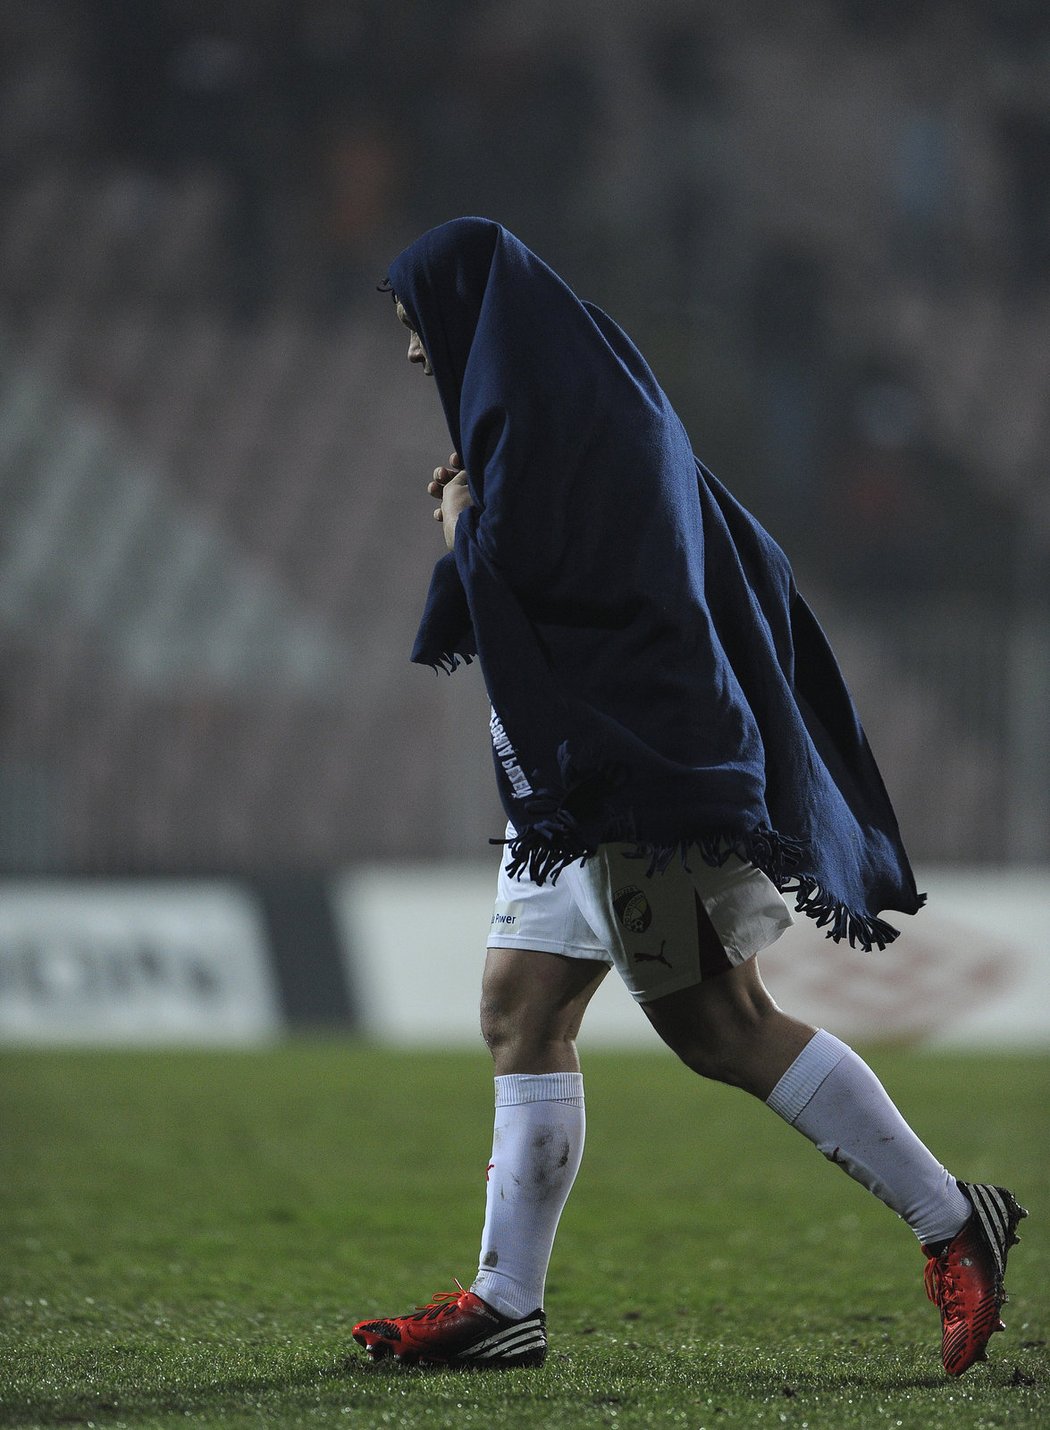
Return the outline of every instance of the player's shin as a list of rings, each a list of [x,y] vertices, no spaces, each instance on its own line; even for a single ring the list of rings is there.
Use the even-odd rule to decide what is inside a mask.
[[[560,1217],[581,1161],[586,1131],[582,1074],[571,1072],[533,1075],[517,1074],[497,1077],[493,1150],[487,1170],[486,1211],[478,1275],[470,1290],[504,1315],[522,1317],[542,1307],[546,1274]]]
[[[924,1245],[943,1241],[955,1235],[971,1215],[971,1205],[955,1181],[907,1124],[872,1071],[854,1051],[824,1030],[819,1031],[787,1070],[766,1101],[769,1106],[816,1145],[829,1158],[901,1216]]]

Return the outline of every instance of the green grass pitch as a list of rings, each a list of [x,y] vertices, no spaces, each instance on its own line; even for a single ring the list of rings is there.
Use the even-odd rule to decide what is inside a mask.
[[[1008,1333],[993,1338],[991,1361],[952,1383],[939,1371],[937,1313],[922,1294],[920,1253],[907,1229],[758,1104],[740,1093],[700,1082],[664,1053],[585,1053],[589,1130],[586,1160],[563,1222],[547,1288],[552,1352],[541,1371],[451,1373],[370,1365],[350,1340],[350,1326],[362,1317],[401,1312],[474,1272],[491,1124],[491,1078],[484,1053],[395,1053],[354,1044],[295,1042],[275,1049],[240,1053],[3,1052],[0,1064],[0,1425],[193,1426],[511,1427],[880,1428],[1050,1426],[1050,1058],[1031,1056],[954,1056],[877,1050],[870,1059],[918,1131],[960,1175],[1005,1181],[1031,1210],[1009,1270]]]

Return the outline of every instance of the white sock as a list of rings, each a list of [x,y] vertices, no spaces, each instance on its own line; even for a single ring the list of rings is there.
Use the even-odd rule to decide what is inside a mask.
[[[818,1149],[902,1217],[925,1246],[952,1238],[972,1214],[972,1206],[955,1181],[909,1127],[870,1068],[849,1047],[824,1030],[819,1030],[778,1082],[766,1104],[812,1141]]]
[[[583,1080],[580,1073],[555,1073],[538,1075],[510,1075],[495,1077],[496,1101],[493,1150],[487,1174],[486,1209],[478,1275],[470,1289],[501,1313],[518,1319],[543,1306],[545,1280],[558,1223],[582,1159],[585,1131]]]

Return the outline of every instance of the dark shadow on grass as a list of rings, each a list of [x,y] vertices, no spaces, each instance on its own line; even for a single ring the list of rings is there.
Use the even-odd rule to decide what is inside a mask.
[[[195,1387],[176,1387],[162,1382],[129,1390],[123,1385],[103,1394],[74,1393],[64,1396],[29,1395],[0,1406],[0,1428],[30,1425],[83,1425],[88,1419],[100,1426],[116,1420],[147,1423],[157,1417],[182,1413],[218,1416],[245,1410],[244,1399],[278,1393],[293,1394],[337,1382],[362,1386],[396,1378],[426,1379],[444,1375],[499,1379],[496,1368],[477,1367],[403,1366],[391,1358],[377,1362],[351,1354],[285,1373],[246,1375]],[[538,1369],[525,1372],[531,1376],[542,1372]],[[516,1372],[503,1370],[502,1375],[512,1375]]]
[[[374,1362],[366,1357],[359,1358],[352,1356],[347,1357],[342,1369],[345,1378],[378,1379],[394,1379],[408,1376],[422,1379],[445,1375],[452,1377],[467,1377],[476,1376],[484,1380],[512,1376],[519,1372],[531,1377],[544,1372],[542,1367],[507,1367],[485,1364],[475,1364],[454,1366],[440,1365],[401,1364],[393,1355]],[[547,1372],[551,1369],[553,1358],[546,1366]]]
[[[695,1385],[710,1390],[731,1392],[749,1399],[812,1397],[851,1391],[885,1395],[916,1390],[943,1390],[950,1392],[960,1384],[936,1368],[923,1373],[887,1372],[880,1367],[876,1356],[865,1362],[863,1354],[848,1367],[829,1366],[816,1370],[810,1365],[801,1365],[787,1357],[776,1367],[734,1367],[721,1358],[715,1367],[706,1365],[703,1347],[676,1355],[649,1345],[634,1349],[639,1356],[688,1360],[690,1375]],[[988,1388],[1002,1389],[1014,1385],[1010,1367],[988,1365],[977,1373]],[[589,1347],[581,1347],[578,1351],[564,1344],[548,1363],[585,1364],[594,1356]],[[628,1368],[631,1349],[624,1345],[619,1351],[623,1370]]]
[[[243,1398],[273,1392],[292,1392],[346,1379],[344,1363],[330,1361],[283,1374],[242,1376],[205,1386],[177,1388],[162,1383],[130,1390],[123,1387],[100,1395],[76,1393],[64,1397],[32,1395],[0,1407],[0,1426],[24,1426],[29,1423],[48,1425],[84,1424],[88,1419],[98,1425],[117,1420],[146,1422],[162,1415],[218,1413],[226,1408],[233,1412],[244,1410]]]
[[[436,1377],[479,1377],[485,1381],[517,1376],[517,1372],[495,1368],[402,1366],[391,1358],[376,1362],[352,1353],[280,1374],[243,1375],[203,1386],[185,1388],[162,1384],[128,1390],[124,1387],[96,1396],[80,1393],[63,1396],[30,1395],[0,1407],[0,1426],[51,1425],[83,1425],[88,1419],[101,1426],[116,1420],[146,1424],[164,1415],[207,1415],[221,1421],[223,1413],[244,1413],[246,1399],[282,1392],[294,1405],[303,1395],[340,1382],[344,1387],[377,1388],[383,1382],[406,1378],[415,1382]],[[936,1372],[928,1374],[889,1374],[859,1367],[815,1373],[787,1362],[775,1371],[704,1365],[702,1350],[690,1372],[695,1389],[705,1388],[754,1401],[783,1398],[786,1406],[798,1398],[808,1401],[849,1391],[866,1395],[890,1395],[916,1390],[953,1392],[961,1383]],[[521,1372],[528,1380],[542,1376],[551,1390],[564,1380],[578,1393],[578,1366],[594,1359],[589,1353],[560,1350],[544,1366]],[[982,1368],[966,1385],[996,1391],[1027,1388],[1039,1381],[1019,1372],[1012,1361]],[[618,1374],[628,1373],[634,1355],[622,1352]],[[291,1404],[272,1407],[275,1415],[287,1414]],[[667,1353],[643,1348],[642,1357]],[[256,1412],[265,1418],[268,1408],[261,1405]]]
[[[783,1395],[788,1399],[796,1395],[808,1397],[851,1390],[884,1394],[921,1389],[930,1390],[941,1388],[950,1390],[955,1383],[940,1373],[905,1375],[890,1375],[859,1371],[835,1373],[831,1372],[818,1375],[811,1373],[797,1374],[790,1370],[782,1374],[756,1374],[752,1372],[734,1372],[721,1365],[709,1382],[710,1388],[732,1389],[751,1398]]]

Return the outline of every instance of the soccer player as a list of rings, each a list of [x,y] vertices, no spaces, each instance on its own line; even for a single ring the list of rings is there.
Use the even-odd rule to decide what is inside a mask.
[[[451,671],[477,657],[487,686],[496,777],[509,821],[482,984],[482,1030],[494,1060],[496,1113],[479,1268],[470,1288],[442,1293],[410,1314],[360,1322],[352,1334],[371,1356],[454,1366],[536,1366],[547,1354],[544,1283],[559,1219],[580,1164],[584,1141],[584,1088],[574,1040],[594,990],[613,966],[661,1038],[693,1070],[758,1097],[908,1223],[926,1254],[926,1289],[941,1311],[943,1367],[956,1376],[981,1357],[999,1319],[1007,1254],[1024,1211],[1004,1187],[957,1181],[912,1132],[868,1066],[843,1042],[780,1011],[763,986],[756,957],[793,922],[784,891],[834,939],[881,949],[898,934],[880,912],[916,913],[921,904],[890,802],[830,648],[796,587],[785,554],[700,462],[650,368],[624,333],[496,222],[468,217],[432,229],[394,260],[388,279],[400,320],[411,330],[407,357],[435,379],[455,451],[428,484],[448,550],[435,567],[412,659]]]

